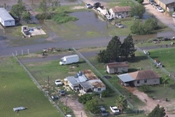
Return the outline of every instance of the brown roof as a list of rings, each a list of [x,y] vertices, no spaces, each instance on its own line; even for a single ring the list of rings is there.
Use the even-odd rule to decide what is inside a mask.
[[[112,9],[114,13],[119,12],[126,12],[130,11],[131,7],[129,6],[124,6],[122,7],[116,6],[113,8]]]
[[[98,79],[98,77],[90,70],[83,70],[82,72],[86,77],[88,80]]]
[[[106,65],[110,68],[123,67],[128,67],[129,65],[127,61],[125,62],[117,62],[109,63]]]
[[[130,73],[129,74],[132,78],[136,80],[143,79],[151,79],[160,78],[160,77],[157,73],[152,70],[140,70],[142,71],[138,71]]]
[[[95,88],[99,88],[106,87],[104,83],[99,79],[96,79],[94,80],[87,81],[95,87]]]

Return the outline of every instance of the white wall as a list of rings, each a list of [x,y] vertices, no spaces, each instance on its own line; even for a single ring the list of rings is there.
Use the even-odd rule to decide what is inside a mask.
[[[145,82],[145,80],[138,80],[134,81],[134,85],[136,86],[140,86],[144,84],[147,85],[155,85],[160,84],[160,79],[147,79],[147,82]],[[139,83],[137,82],[139,81]]]
[[[102,87],[102,89],[101,87],[99,91],[99,88],[94,88],[94,90],[92,91],[100,93],[105,90],[106,90],[106,87]]]

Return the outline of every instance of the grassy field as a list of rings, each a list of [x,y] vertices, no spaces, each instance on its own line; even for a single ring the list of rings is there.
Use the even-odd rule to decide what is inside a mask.
[[[24,70],[22,68],[17,61],[12,58],[0,58],[0,80],[1,78],[0,87],[0,96],[1,94],[0,101],[0,116],[3,117],[61,117],[61,114],[57,111],[55,107],[52,106],[52,105],[44,95],[35,85],[31,80]],[[27,107],[27,110],[21,111],[17,113],[15,112],[13,112],[13,108],[18,106],[22,106]]]

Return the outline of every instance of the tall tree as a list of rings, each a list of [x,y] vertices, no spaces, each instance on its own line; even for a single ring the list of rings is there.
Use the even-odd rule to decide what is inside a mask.
[[[26,22],[28,23],[31,18],[30,17],[30,13],[26,11],[22,14],[22,19]]]
[[[101,62],[99,63],[104,62],[106,62],[104,63],[108,62],[108,60],[106,56],[106,50],[100,50],[100,52],[98,54],[97,58],[98,62]]]
[[[145,12],[145,7],[144,6],[139,4],[140,5],[135,5],[131,8],[131,12],[130,10],[132,16],[139,16],[139,18],[143,18],[142,17]]]
[[[25,4],[21,1],[23,0],[18,0],[18,3],[12,6],[11,11],[12,14],[20,19],[21,19],[22,14],[25,10],[26,12],[26,9]]]
[[[123,44],[122,42],[121,51],[121,56],[125,56],[125,58],[129,58],[127,57],[130,56],[134,55],[134,54],[136,50],[134,46],[134,44],[133,39],[131,35],[128,35],[124,40]]]
[[[106,52],[107,62],[111,61],[115,61],[119,59],[119,57],[121,54],[121,48],[120,50],[121,46],[121,42],[119,37],[118,36],[114,36],[108,44],[107,47]]]
[[[148,117],[164,117],[166,115],[164,107],[160,107],[159,104],[151,111],[153,112],[149,113]]]
[[[39,7],[42,11],[45,15],[46,14],[48,9],[47,1],[46,0],[42,0],[44,1],[40,2]]]
[[[127,101],[125,96],[120,95],[117,99],[116,102],[116,104],[121,111],[122,114],[123,112],[123,110],[127,108]]]

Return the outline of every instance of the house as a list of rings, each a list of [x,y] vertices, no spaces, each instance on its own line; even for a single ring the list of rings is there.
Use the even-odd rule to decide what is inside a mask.
[[[15,26],[15,20],[8,12],[5,8],[0,8],[0,22],[4,27],[11,26]]]
[[[113,8],[109,9],[109,11],[112,17],[115,18],[125,18],[129,16],[130,16],[130,12],[131,8],[130,6],[126,6],[120,7],[122,6],[118,7],[120,6],[116,6]]]
[[[82,93],[89,93],[96,92],[100,93],[104,90],[106,90],[106,87],[102,81],[90,70],[84,70],[82,71],[81,71],[74,76],[69,76],[65,78],[67,80],[68,84],[71,89],[76,91],[78,90]]]
[[[115,73],[119,73],[128,72],[128,68],[129,66],[128,62],[111,62],[113,63],[109,63],[106,65],[106,69],[107,73],[111,74]]]
[[[175,7],[175,0],[156,0],[154,1],[164,9],[169,12],[173,12]]]
[[[121,83],[125,85],[127,84],[134,85],[134,86],[149,85],[155,85],[160,84],[160,76],[152,70],[140,70],[142,71],[138,71],[130,73],[119,75],[118,74],[119,79],[123,82]]]

